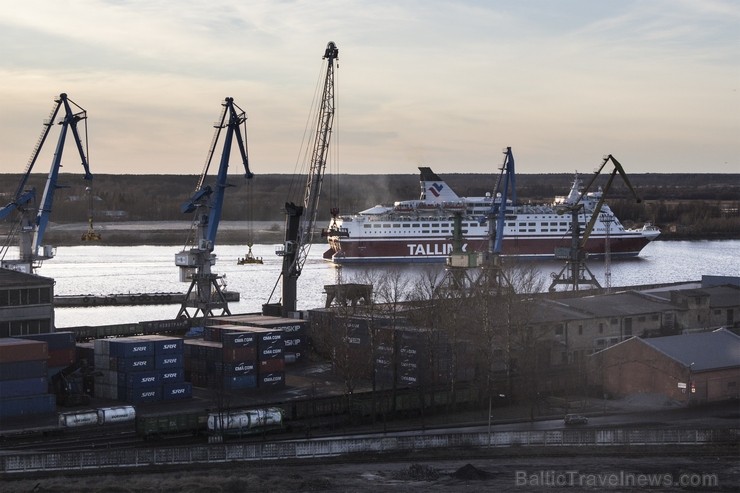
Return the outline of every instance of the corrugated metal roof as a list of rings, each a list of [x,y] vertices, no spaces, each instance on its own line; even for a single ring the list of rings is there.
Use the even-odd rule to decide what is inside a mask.
[[[13,270],[0,268],[0,287],[18,287],[37,286],[41,285],[46,286],[55,284],[53,279],[31,274],[19,272]]]
[[[740,288],[732,285],[724,285],[698,289],[678,290],[674,291],[683,296],[709,296],[709,304],[711,308],[733,307],[740,304]],[[672,295],[671,291],[656,292],[650,292],[650,295],[659,298],[670,300]]]
[[[640,339],[646,344],[689,367],[695,372],[740,366],[740,337],[726,329],[720,329],[716,331],[654,338]]]
[[[660,301],[651,300],[635,292],[623,292],[613,294],[594,296],[589,296],[581,298],[567,298],[559,300],[562,303],[575,310],[580,310],[591,314],[597,317],[628,316],[651,313],[660,313],[673,307]]]

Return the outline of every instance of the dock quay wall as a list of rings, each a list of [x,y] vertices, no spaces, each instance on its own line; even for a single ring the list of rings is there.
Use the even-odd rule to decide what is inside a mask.
[[[361,453],[392,453],[439,449],[511,447],[570,447],[639,446],[733,444],[740,438],[740,428],[720,429],[588,429],[575,430],[471,432],[465,433],[439,433],[431,432],[400,436],[387,435],[358,438],[324,438],[320,439],[270,442],[134,449],[10,454],[0,456],[0,476],[21,475],[27,473],[62,471],[66,472],[114,469],[119,470],[136,468],[269,460],[333,457]]]

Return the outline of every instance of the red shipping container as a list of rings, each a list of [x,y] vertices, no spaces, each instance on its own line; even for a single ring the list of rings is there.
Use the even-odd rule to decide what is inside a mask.
[[[285,362],[284,358],[272,358],[272,359],[260,361],[259,364],[259,372],[261,376],[266,373],[279,372],[285,370]]]
[[[226,362],[254,361],[256,358],[257,352],[256,347],[223,347],[223,361]]]
[[[75,362],[76,354],[76,348],[73,347],[68,349],[61,349],[49,351],[48,367],[67,367]]]
[[[4,363],[9,362],[37,360],[46,360],[48,357],[48,346],[46,342],[13,338],[4,338],[0,340],[0,362]]]

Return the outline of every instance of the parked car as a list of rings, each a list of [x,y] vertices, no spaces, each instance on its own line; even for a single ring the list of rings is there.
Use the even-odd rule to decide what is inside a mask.
[[[567,414],[564,419],[564,423],[567,425],[572,425],[587,424],[589,419],[585,416],[576,414]]]

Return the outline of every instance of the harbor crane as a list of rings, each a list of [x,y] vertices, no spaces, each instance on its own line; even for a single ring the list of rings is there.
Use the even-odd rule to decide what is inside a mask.
[[[446,261],[447,271],[438,289],[439,291],[449,295],[463,291],[470,293],[478,292],[482,289],[493,290],[499,293],[503,289],[511,284],[503,273],[501,258],[507,205],[509,201],[509,193],[511,193],[511,202],[516,204],[516,185],[515,164],[511,147],[507,147],[504,151],[504,159],[493,193],[491,206],[486,216],[480,219],[481,225],[488,221],[489,227],[489,240],[488,251],[481,253],[463,251],[462,218],[460,213],[456,213],[453,223],[452,251]],[[476,280],[470,277],[469,272],[470,268],[480,268],[480,272]]]
[[[326,68],[321,99],[318,111],[311,155],[310,167],[304,189],[304,196],[302,206],[291,202],[285,202],[285,238],[283,246],[276,253],[282,257],[282,269],[269,300],[263,307],[263,314],[287,317],[296,311],[297,299],[297,282],[307,258],[311,246],[318,210],[318,206],[332,132],[335,110],[334,75],[335,62],[338,58],[339,51],[335,43],[330,41],[327,45],[323,57],[326,62]],[[322,230],[322,236],[347,235],[346,230],[335,227]],[[282,301],[277,303],[269,303],[272,296],[282,278]],[[336,211],[332,209],[332,214],[336,216]]]
[[[190,248],[186,247],[175,255],[175,263],[180,269],[180,281],[191,283],[178,314],[178,318],[205,318],[213,316],[230,315],[227,301],[219,281],[223,277],[212,272],[211,268],[216,262],[214,251],[226,188],[230,186],[227,182],[227,174],[232,145],[235,138],[243,162],[245,179],[251,179],[253,175],[249,168],[246,134],[246,114],[229,96],[222,102],[223,107],[220,118],[214,125],[215,131],[203,170],[198,181],[194,194],[181,207],[182,213],[194,213],[194,218],[190,238]],[[221,133],[225,128],[225,133],[221,158],[214,187],[204,184]]]
[[[79,122],[84,121],[86,126],[87,115],[85,110],[69,99],[66,93],[60,93],[48,117],[43,123],[43,129],[35,146],[11,202],[0,209],[0,221],[18,211],[20,218],[18,225],[18,240],[19,258],[15,260],[4,260],[13,232],[8,237],[8,241],[2,248],[2,267],[31,274],[45,261],[54,257],[54,247],[42,244],[52,210],[55,191],[63,186],[57,182],[68,130],[71,130],[84,170],[84,179],[91,184],[93,176],[90,172],[86,156],[87,140],[86,130],[84,146],[78,126]],[[61,128],[40,205],[36,204],[36,188],[27,188],[30,175],[53,125],[61,111],[62,115],[57,123]]]
[[[641,201],[622,166],[611,154],[603,158],[603,162],[593,175],[591,179],[582,191],[575,202],[559,206],[561,213],[571,212],[571,243],[570,247],[555,248],[555,259],[565,260],[565,265],[557,274],[553,273],[553,280],[548,291],[555,291],[557,285],[567,285],[572,291],[578,291],[581,284],[590,285],[596,288],[601,288],[600,284],[586,264],[587,256],[586,245],[603,206],[606,195],[618,173],[635,198],[637,203]],[[593,210],[586,211],[582,200],[604,168],[611,161],[613,165],[613,169]],[[589,218],[582,235],[580,232],[582,216],[584,224],[589,214]]]

